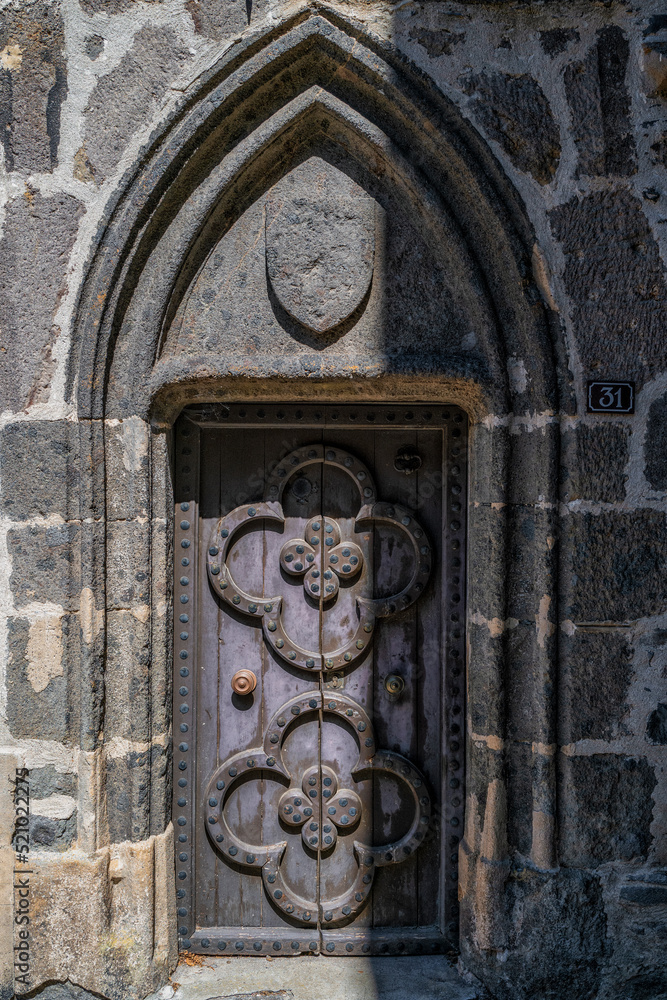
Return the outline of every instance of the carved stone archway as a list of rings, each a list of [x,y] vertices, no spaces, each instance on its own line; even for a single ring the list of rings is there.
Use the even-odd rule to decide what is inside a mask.
[[[95,817],[95,847],[168,835],[170,624],[167,560],[171,541],[170,428],[185,403],[233,400],[440,400],[464,406],[473,422],[470,524],[467,826],[461,849],[462,947],[467,962],[480,974],[496,975],[494,956],[510,947],[502,917],[510,859],[517,850],[542,878],[557,867],[555,768],[555,638],[552,627],[557,593],[555,530],[558,395],[566,381],[558,330],[533,275],[536,240],[519,199],[488,148],[449,100],[388,44],[326,7],[312,7],[233,46],[194,86],[144,154],[110,205],[79,301],[70,387],[95,485],[93,507],[105,529],[91,534],[82,577],[100,624],[82,659],[82,738],[84,749],[100,753],[101,778],[90,785],[90,811]],[[388,349],[360,359],[356,375],[332,344],[324,354],[306,351],[287,366],[279,351],[251,355],[164,351],[167,333],[190,287],[222,236],[287,172],[314,155],[352,177],[386,212],[412,217],[442,275],[442,297],[474,334],[467,351],[444,351],[432,344],[411,357],[395,358]],[[135,964],[122,995],[140,994],[164,976],[174,959],[176,924],[168,916],[165,941]],[[141,744],[141,755],[123,764],[106,750],[113,739]],[[129,471],[119,458],[130,439],[146,447]],[[129,639],[120,611],[141,607],[136,633]],[[507,380],[509,360],[521,362],[526,378]],[[519,761],[530,786],[507,779]],[[112,650],[120,648],[131,666],[122,668]],[[122,580],[129,551],[133,580]]]

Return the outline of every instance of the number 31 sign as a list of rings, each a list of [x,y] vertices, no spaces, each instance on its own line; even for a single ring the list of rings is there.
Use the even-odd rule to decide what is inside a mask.
[[[635,382],[588,381],[587,386],[587,413],[614,413],[633,414],[635,405]]]

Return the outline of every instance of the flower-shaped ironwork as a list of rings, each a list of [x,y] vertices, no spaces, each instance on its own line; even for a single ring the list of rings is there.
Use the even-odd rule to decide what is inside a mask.
[[[422,844],[430,822],[431,800],[423,775],[407,759],[391,751],[377,750],[371,722],[364,710],[350,698],[334,692],[312,692],[296,696],[282,706],[269,721],[262,746],[234,754],[222,763],[211,776],[206,789],[204,814],[207,833],[215,849],[228,861],[249,870],[261,872],[265,891],[272,903],[289,919],[303,925],[315,924],[319,920],[324,927],[342,926],[354,919],[368,902],[376,868],[404,861]],[[301,717],[320,714],[337,719],[353,730],[359,746],[359,757],[351,773],[353,780],[360,780],[374,772],[385,772],[404,782],[410,790],[414,809],[410,828],[398,841],[382,845],[371,845],[355,840],[353,849],[358,869],[351,885],[335,899],[317,901],[302,898],[289,887],[280,868],[288,843],[283,841],[268,845],[257,845],[244,841],[232,832],[225,815],[225,804],[238,783],[253,775],[259,780],[271,774],[290,785],[281,797],[278,808],[280,818],[287,827],[300,828],[303,842],[308,849],[322,852],[335,849],[338,832],[354,827],[361,815],[361,800],[355,791],[338,788],[335,773],[325,765],[308,768],[298,786],[282,761],[282,748],[289,730]]]
[[[332,851],[336,844],[338,827],[342,830],[350,829],[358,823],[362,812],[361,800],[355,791],[347,789],[338,790],[338,780],[332,769],[325,765],[308,767],[303,777],[301,788],[291,788],[282,795],[279,805],[280,821],[291,827],[301,827],[302,840],[310,850]]]
[[[241,614],[261,621],[265,639],[277,658],[305,671],[328,671],[345,669],[364,657],[370,648],[377,619],[387,618],[407,608],[418,599],[428,581],[431,570],[431,547],[421,526],[410,511],[402,506],[377,500],[375,486],[367,466],[349,452],[324,445],[312,445],[295,450],[279,462],[268,479],[263,502],[238,506],[221,519],[209,545],[207,566],[210,582],[222,600]],[[311,651],[301,646],[286,633],[282,620],[283,597],[252,596],[237,585],[226,561],[235,536],[250,523],[266,520],[285,524],[281,500],[286,483],[293,474],[310,465],[318,463],[338,467],[353,479],[360,492],[361,506],[355,520],[358,529],[378,524],[390,525],[403,531],[411,542],[413,554],[413,573],[407,585],[397,594],[380,600],[357,596],[358,623],[355,632],[346,644],[331,652]],[[303,573],[306,593],[325,604],[335,598],[341,579],[362,576],[363,556],[356,543],[341,541],[338,525],[331,519],[324,516],[310,520],[304,539],[292,539],[283,546],[280,557],[283,568],[291,575]]]
[[[328,517],[315,517],[310,520],[301,539],[291,539],[283,545],[280,556],[280,566],[290,575],[303,576],[304,590],[309,597],[328,602],[334,599],[339,589],[339,579],[351,579],[359,574],[363,566],[363,555],[358,545],[352,542],[341,542],[341,531],[336,521]]]

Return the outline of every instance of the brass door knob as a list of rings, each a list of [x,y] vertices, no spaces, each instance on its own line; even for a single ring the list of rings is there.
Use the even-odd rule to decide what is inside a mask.
[[[241,669],[234,674],[231,680],[231,685],[234,692],[238,695],[244,696],[250,694],[255,690],[257,683],[256,675],[253,671],[246,669]]]
[[[385,688],[388,693],[393,696],[397,696],[401,694],[405,687],[405,681],[400,675],[390,674],[385,678]]]

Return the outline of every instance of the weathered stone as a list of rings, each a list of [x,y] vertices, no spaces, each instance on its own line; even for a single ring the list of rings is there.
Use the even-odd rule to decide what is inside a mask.
[[[549,184],[556,172],[561,153],[559,130],[547,99],[538,82],[527,74],[489,74],[485,72],[467,78],[464,83],[465,93],[475,95],[475,116],[490,138],[498,142],[517,168],[530,173],[542,185]]]
[[[655,745],[667,745],[667,704],[661,702],[654,711],[650,715],[647,724],[646,737],[649,742]]]
[[[52,794],[57,794],[75,796],[78,783],[77,773],[60,772],[52,765],[46,765],[42,767],[30,769],[30,793],[37,798],[45,798]]]
[[[561,805],[560,847],[563,862],[569,866],[595,867],[606,862],[644,859],[652,842],[650,828],[654,802],[652,794],[657,781],[653,769],[645,758],[618,757],[612,754],[597,754],[592,756],[572,757],[563,756],[561,763],[561,784],[559,801]]]
[[[58,819],[41,816],[36,812],[31,815],[29,828],[31,845],[38,850],[44,850],[63,851],[71,848],[76,839],[77,829],[77,820],[76,813],[66,819]]]
[[[2,489],[1,506],[5,516],[15,521],[57,514],[69,519],[88,517],[94,513],[93,490],[96,484],[94,465],[98,469],[102,451],[101,434],[88,435],[90,424],[55,421],[24,421],[6,425],[0,437],[0,481]]]
[[[151,728],[150,715],[150,626],[145,612],[140,618],[128,611],[110,611],[107,620],[107,650],[105,680],[107,705],[105,716],[105,736],[109,738],[117,736],[138,741],[147,741],[150,737]]]
[[[586,500],[595,500],[599,502],[613,502],[625,499],[625,470],[629,455],[630,427],[610,423],[593,425],[581,424],[563,435],[563,446],[561,456],[561,479],[565,501]]]
[[[129,519],[147,515],[149,507],[149,437],[150,431],[148,425],[137,416],[116,422],[108,421],[105,427],[105,452],[107,479],[111,486],[108,491],[107,516],[114,519]]]
[[[78,740],[79,714],[78,668],[79,642],[78,616],[66,615],[30,622],[22,618],[10,617],[8,626],[7,695],[7,721],[13,736],[46,739],[59,739],[67,744]],[[39,776],[37,787],[33,792],[38,798],[41,789]]]
[[[566,744],[585,739],[612,739],[628,733],[623,721],[630,708],[627,702],[629,688],[633,675],[632,655],[633,649],[628,637],[622,630],[614,631],[607,629],[597,632],[585,632],[577,629],[573,635],[562,634],[560,638],[561,720],[560,742]]]
[[[219,40],[229,37],[246,29],[250,23],[265,15],[267,8],[267,0],[187,0],[186,7],[192,18],[197,33]]]
[[[50,171],[57,165],[60,134],[60,108],[67,95],[67,64],[63,23],[59,3],[21,4],[15,1],[4,8],[0,34],[0,49],[6,54],[0,72],[5,82],[4,126],[0,138],[4,146],[6,167],[10,170],[20,170],[28,173]]]
[[[571,589],[564,615],[576,622],[621,621],[664,612],[666,603],[667,545],[667,525],[665,515],[658,511],[642,510],[631,513],[611,512],[570,514],[564,524],[571,577]]]
[[[78,607],[81,584],[81,527],[73,524],[46,526],[36,526],[10,530],[8,534],[8,547],[12,569],[10,581],[18,608],[36,600],[58,603],[68,610]]]
[[[60,194],[47,197],[27,186],[25,194],[7,203],[3,237],[0,241],[0,328],[3,334],[3,349],[0,353],[0,410],[18,410],[38,402],[47,402],[50,392],[50,382],[54,371],[53,348],[60,331],[54,323],[55,314],[66,288],[66,273],[68,257],[75,240],[79,221],[83,212],[82,204],[69,194]],[[45,245],[50,248],[48,253],[42,252]]]
[[[644,473],[647,480],[652,487],[657,490],[663,490],[667,488],[667,395],[663,395],[652,403],[649,410],[644,447],[645,468]]]
[[[133,136],[155,110],[171,82],[189,58],[189,53],[179,42],[173,30],[166,26],[145,26],[136,33],[131,49],[110,73],[101,78],[91,96],[85,112],[86,124],[87,156],[98,184],[112,172]],[[92,4],[103,0],[90,0]]]
[[[150,525],[134,521],[115,521],[108,524],[107,571],[107,594],[108,606],[112,608],[125,609],[148,605],[150,597],[149,561]]]
[[[562,243],[565,260],[564,281],[573,302],[573,323],[585,376],[624,379],[635,378],[640,386],[667,365],[667,339],[663,336],[667,317],[667,286],[658,248],[642,210],[641,202],[625,189],[613,191],[600,191],[568,202],[551,210],[549,214],[554,235]]]
[[[596,44],[591,48],[582,62],[567,65],[565,73],[565,84],[568,101],[572,111],[574,136],[578,151],[578,169],[580,174],[628,176],[636,171],[635,149],[629,115],[629,97],[625,84],[629,47],[627,40],[619,26],[608,26],[599,32]]]
[[[663,906],[667,905],[667,886],[643,885],[634,885],[632,886],[625,886],[621,889],[620,898],[624,901],[634,903],[641,906]]]
[[[123,757],[108,757],[106,762],[107,778],[106,786],[109,835],[111,842],[134,841],[144,840],[150,833],[152,804],[152,782],[158,795],[157,810],[159,823],[163,824],[160,828],[164,830],[163,801],[168,796],[161,793],[169,761],[169,756],[164,746],[155,744],[147,751],[133,751]]]
[[[570,43],[580,40],[579,32],[573,28],[554,28],[556,29],[544,30],[539,33],[540,44],[547,55],[554,57],[565,51]]]
[[[360,306],[368,291],[372,279],[375,248],[375,203],[363,189],[343,173],[317,157],[312,157],[291,171],[272,188],[267,198],[265,227],[266,269],[272,290],[281,307],[295,320],[316,333],[326,333],[350,318]]]
[[[425,49],[430,59],[452,54],[453,47],[465,41],[465,32],[452,31],[446,28],[432,29],[419,27],[411,29],[408,36],[410,40],[416,42]]]

